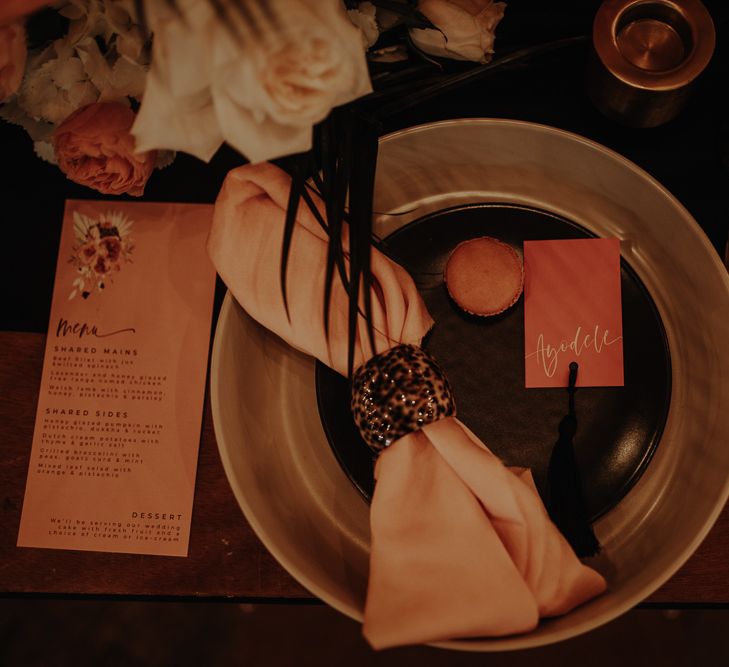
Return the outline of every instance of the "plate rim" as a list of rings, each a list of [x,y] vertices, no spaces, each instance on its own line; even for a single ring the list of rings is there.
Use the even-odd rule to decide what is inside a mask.
[[[559,642],[593,630],[616,618],[634,607],[666,583],[691,557],[713,527],[729,498],[729,475],[714,503],[712,510],[704,518],[699,529],[687,545],[660,574],[609,609],[577,624],[554,631],[547,637],[531,634],[488,638],[460,639],[432,642],[432,646],[469,651],[501,651],[533,648]],[[500,118],[459,118],[426,123],[398,130],[380,137],[380,149],[387,143],[403,136],[429,132],[444,127],[469,125],[487,127],[510,127],[549,134],[571,142],[576,142],[613,159],[640,179],[647,182],[665,198],[677,212],[711,258],[713,273],[719,275],[729,298],[729,275],[710,241],[698,223],[677,198],[649,173],[616,151],[576,133],[547,125],[519,120]],[[211,409],[216,440],[227,479],[246,519],[265,547],[288,573],[310,592],[334,608],[357,621],[362,621],[362,611],[332,597],[316,582],[291,564],[276,544],[272,542],[264,526],[257,519],[240,486],[231,482],[237,479],[222,434],[222,421],[217,384],[214,379],[218,374],[221,363],[221,330],[236,308],[240,308],[231,293],[227,290],[220,312],[215,332],[211,357],[210,380]],[[351,482],[342,471],[347,483]],[[672,412],[669,406],[668,419]]]
[[[621,154],[606,146],[581,135],[553,126],[527,121],[504,118],[492,118],[464,117],[464,118],[441,120],[400,129],[382,136],[379,141],[379,147],[386,143],[402,136],[413,135],[444,127],[468,124],[479,126],[499,125],[503,127],[511,126],[531,129],[561,137],[570,141],[575,141],[613,158],[642,179],[647,181],[663,194],[679,211],[705,249],[710,252],[715,268],[721,269],[725,286],[729,292],[729,273],[724,266],[716,250],[701,227],[688,210],[673,194],[654,177],[642,168]]]
[[[256,514],[246,499],[240,484],[233,484],[231,480],[237,480],[234,466],[227,447],[223,443],[223,439],[218,434],[222,432],[222,418],[217,383],[212,381],[221,365],[222,346],[218,341],[223,337],[219,333],[237,308],[241,308],[227,287],[216,324],[210,366],[210,403],[217,448],[229,486],[233,493],[245,518],[263,545],[283,568],[301,585],[320,599],[347,616],[361,622],[363,617],[355,608],[344,604],[334,598],[310,577],[291,564],[272,539],[262,523],[256,518]]]

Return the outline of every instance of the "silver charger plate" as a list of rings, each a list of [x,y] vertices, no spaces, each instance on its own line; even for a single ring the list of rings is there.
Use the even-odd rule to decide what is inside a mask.
[[[604,552],[590,563],[606,576],[609,586],[607,593],[562,617],[543,621],[535,631],[520,636],[447,641],[437,645],[464,650],[496,651],[534,647],[573,637],[606,623],[645,599],[675,573],[704,539],[729,497],[729,348],[729,276],[701,229],[679,202],[655,180],[625,158],[587,139],[553,128],[512,120],[462,119],[412,128],[381,138],[375,191],[376,231],[382,237],[426,214],[458,205],[485,202],[512,203],[548,211],[574,222],[599,236],[621,238],[621,254],[649,291],[664,324],[671,357],[671,403],[661,442],[644,474],[623,500],[594,525]],[[367,585],[369,540],[368,507],[337,462],[323,432],[316,404],[314,359],[295,350],[250,319],[228,294],[221,310],[214,341],[211,368],[211,400],[216,437],[227,478],[249,523],[277,560],[309,591],[346,615],[361,621]]]

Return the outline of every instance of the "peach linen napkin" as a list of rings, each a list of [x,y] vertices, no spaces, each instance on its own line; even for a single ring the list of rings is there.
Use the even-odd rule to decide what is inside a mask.
[[[362,632],[374,648],[459,638],[525,633],[536,627],[540,617],[561,615],[604,591],[606,584],[602,576],[581,563],[549,518],[527,470],[507,468],[483,443],[453,416],[428,425],[397,440],[380,455],[375,468],[376,484],[371,507],[371,548],[369,582]],[[327,237],[305,205],[300,206],[290,250],[287,285],[290,319],[281,298],[279,272],[282,241],[290,178],[270,163],[241,167],[230,172],[217,199],[208,251],[220,275],[240,305],[255,319],[299,349],[309,353],[341,373],[346,373],[347,337],[347,293],[336,278],[332,296],[330,335],[326,337],[322,318]],[[433,322],[410,276],[399,266],[374,249],[372,256],[374,326],[378,353],[400,343],[419,344]],[[368,359],[364,321],[359,322],[355,367]]]

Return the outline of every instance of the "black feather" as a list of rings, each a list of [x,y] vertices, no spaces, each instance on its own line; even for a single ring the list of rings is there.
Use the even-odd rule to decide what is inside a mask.
[[[328,332],[331,294],[333,274],[332,265],[336,267],[343,286],[349,293],[350,285],[350,278],[347,273],[343,237],[344,222],[346,218],[345,209],[348,188],[350,167],[353,160],[351,137],[351,128],[343,114],[349,113],[340,109],[334,109],[323,129],[321,160],[322,165],[321,178],[318,182],[326,205],[329,230],[329,248],[327,264],[327,279],[324,302],[325,314],[325,326]]]
[[[324,318],[325,328],[329,331],[329,314],[333,283],[337,273],[348,295],[348,364],[351,375],[359,316],[365,318],[370,346],[374,349],[374,331],[372,325],[372,279],[370,266],[373,240],[372,223],[374,184],[377,155],[377,140],[381,129],[380,122],[418,104],[480,80],[498,69],[523,64],[533,57],[561,48],[587,43],[589,37],[581,36],[555,41],[516,51],[490,63],[453,74],[438,72],[425,78],[395,76],[376,92],[342,107],[335,108],[326,119],[315,127],[310,175],[312,183],[302,187],[301,198],[330,237],[325,270]],[[312,199],[314,188],[325,204],[327,219],[323,220]],[[345,253],[342,242],[343,223],[349,223],[349,252]],[[422,64],[413,69],[414,73],[426,72],[426,67]],[[411,3],[401,5],[401,9],[415,6]],[[345,264],[349,259],[349,272]]]
[[[261,28],[257,19],[254,13],[249,6],[249,0],[229,0],[229,4],[237,14],[249,31],[255,41],[260,32]],[[267,0],[263,0],[257,3],[260,8],[266,7],[269,13],[272,13],[271,8],[267,6]]]
[[[372,355],[376,353],[372,316],[372,288],[371,261],[373,202],[378,142],[378,128],[372,118],[356,116],[353,124],[356,134],[357,159],[353,163],[349,197],[350,205],[350,253],[352,265],[356,263],[360,271],[363,299],[364,314],[369,342]],[[351,348],[355,341],[350,341]],[[350,329],[350,339],[353,333]]]
[[[296,223],[296,217],[303,187],[300,168],[297,162],[296,158],[293,158],[290,170],[292,178],[286,212],[282,243],[280,274],[281,289],[285,309],[287,317],[290,322],[290,317],[288,304],[286,278],[291,242]]]
[[[137,16],[138,23],[146,40],[149,35],[148,24],[144,0],[134,0],[134,4],[135,12]]]

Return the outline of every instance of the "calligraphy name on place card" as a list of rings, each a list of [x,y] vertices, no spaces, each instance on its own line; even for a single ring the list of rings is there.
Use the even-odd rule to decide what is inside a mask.
[[[187,554],[204,393],[215,274],[204,248],[212,217],[212,205],[195,205],[68,201],[65,212],[18,546],[183,556]]]
[[[548,241],[524,241],[525,282],[525,387],[567,387],[569,362],[576,361],[580,364],[578,386],[622,386],[624,382],[620,262],[619,239],[572,239]]]

